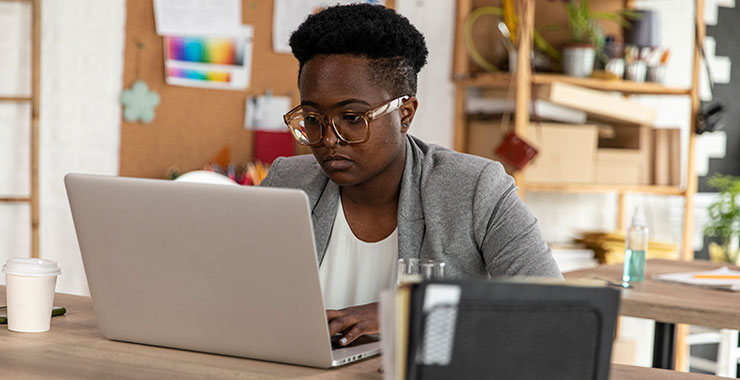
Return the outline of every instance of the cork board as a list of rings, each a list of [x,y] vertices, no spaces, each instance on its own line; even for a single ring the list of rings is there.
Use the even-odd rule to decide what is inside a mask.
[[[204,89],[166,85],[164,75],[163,38],[156,34],[152,0],[128,0],[127,5],[123,82],[124,88],[128,88],[136,79],[136,40],[142,41],[145,46],[141,54],[140,76],[162,98],[154,120],[148,124],[122,122],[121,133],[119,175],[126,176],[156,178],[165,178],[170,167],[183,171],[199,169],[210,162],[228,143],[231,163],[246,163],[252,159],[252,132],[243,128],[246,97],[251,94],[263,94],[270,88],[274,95],[290,95],[296,105],[299,100],[297,88],[298,63],[292,55],[276,53],[272,51],[272,14],[274,5],[272,0],[244,0],[242,5],[243,23],[254,25],[253,57],[250,87],[243,91]]]

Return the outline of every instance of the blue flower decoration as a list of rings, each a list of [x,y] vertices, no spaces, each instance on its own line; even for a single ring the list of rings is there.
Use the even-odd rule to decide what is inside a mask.
[[[155,114],[154,110],[160,101],[160,96],[155,92],[150,90],[145,82],[141,80],[137,80],[130,88],[124,91],[121,96],[121,101],[124,106],[124,117],[127,122],[133,122],[140,121],[144,123],[150,123],[153,119]]]

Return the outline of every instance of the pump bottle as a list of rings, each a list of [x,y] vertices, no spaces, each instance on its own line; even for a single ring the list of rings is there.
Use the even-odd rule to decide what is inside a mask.
[[[627,232],[626,236],[625,255],[622,280],[625,284],[643,281],[645,276],[646,256],[648,248],[649,233],[642,210],[638,207],[633,215],[632,222]]]

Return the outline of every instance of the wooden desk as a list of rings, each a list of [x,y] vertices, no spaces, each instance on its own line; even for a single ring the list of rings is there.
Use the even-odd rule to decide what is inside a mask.
[[[689,262],[657,259],[647,261],[646,281],[636,284],[632,289],[622,289],[621,315],[637,317],[672,323],[684,323],[709,327],[740,330],[740,292],[723,291],[655,281],[651,279],[652,275],[659,274],[711,270],[722,266],[722,264],[705,261],[695,261]],[[598,277],[620,283],[623,269],[622,264],[600,266],[596,268],[566,273],[565,278],[576,279]]]
[[[9,378],[55,379],[63,378],[84,379],[118,378],[123,379],[184,379],[199,378],[222,379],[294,379],[299,378],[316,380],[327,379],[382,379],[382,374],[378,372],[381,359],[377,357],[333,370],[325,370],[157,347],[106,340],[98,332],[90,299],[85,297],[57,294],[55,304],[65,306],[68,310],[67,315],[53,318],[51,330],[46,333],[31,334],[10,332],[4,326],[0,328],[0,372]],[[720,379],[716,377],[645,368],[619,365],[612,365],[611,380],[633,380],[650,378],[656,380],[683,380]],[[4,287],[0,287],[0,298],[4,304],[5,294]]]
[[[656,321],[654,365],[663,368],[672,368],[673,358],[673,349],[674,323],[682,323],[709,327],[740,330],[740,292],[731,292],[656,281],[651,278],[656,274],[700,271],[715,269],[723,265],[707,261],[695,261],[691,262],[657,259],[647,261],[645,282],[635,284],[630,289],[622,289],[620,315],[651,319]],[[566,279],[580,279],[599,278],[621,283],[623,264],[602,265],[596,268],[572,272],[565,274]],[[740,268],[731,266],[734,270]]]

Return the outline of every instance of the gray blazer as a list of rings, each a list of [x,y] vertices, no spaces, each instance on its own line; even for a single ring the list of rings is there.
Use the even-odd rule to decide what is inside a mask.
[[[517,276],[562,277],[549,248],[542,237],[536,221],[518,196],[516,184],[499,163],[479,157],[460,153],[432,144],[428,144],[408,135],[406,147],[406,161],[401,184],[398,209],[398,241],[399,257],[441,260],[446,263],[446,277],[461,278]],[[338,206],[339,186],[330,180],[311,154],[275,160],[261,185],[267,186],[302,189],[307,193],[311,210],[319,264],[323,259],[330,237]]]

